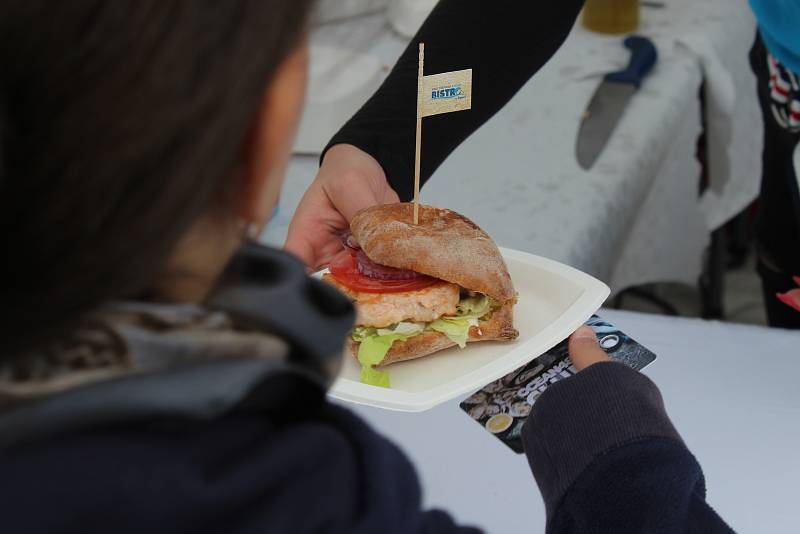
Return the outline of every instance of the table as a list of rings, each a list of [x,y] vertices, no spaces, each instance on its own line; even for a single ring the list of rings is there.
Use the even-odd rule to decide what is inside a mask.
[[[450,207],[474,219],[501,245],[538,254],[572,265],[609,283],[614,291],[647,282],[676,281],[694,284],[701,269],[701,257],[711,231],[735,215],[757,195],[760,148],[760,123],[753,79],[747,66],[747,51],[754,35],[754,23],[745,0],[668,0],[663,10],[644,9],[641,33],[654,39],[661,55],[658,65],[628,109],[606,151],[590,173],[579,168],[573,153],[580,115],[598,83],[600,73],[621,67],[628,57],[620,38],[600,36],[576,27],[561,50],[519,93],[510,103],[452,154],[423,189],[423,202]],[[374,54],[390,65],[407,43],[390,31],[381,14],[319,27],[311,38],[316,44],[333,44]],[[291,215],[315,173],[318,159],[306,156],[292,158],[278,216],[268,228],[263,241],[277,245],[283,243]],[[696,140],[701,131],[699,93],[705,79],[712,188],[698,201],[699,166],[695,158]]]
[[[661,389],[669,415],[705,471],[709,502],[737,532],[795,532],[800,524],[797,483],[800,478],[800,390],[796,385],[800,370],[800,333],[756,327],[606,310],[599,313],[659,356],[645,371]],[[511,452],[458,408],[456,400],[419,414],[400,413],[360,406],[347,405],[403,448],[414,461],[422,482],[425,506],[446,508],[462,523],[478,525],[491,533],[544,532],[544,510],[541,498],[524,457]]]

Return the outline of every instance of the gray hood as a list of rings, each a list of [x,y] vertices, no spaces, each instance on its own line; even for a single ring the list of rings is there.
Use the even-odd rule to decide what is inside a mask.
[[[267,376],[279,369],[288,369],[289,346],[279,338],[259,332],[238,330],[226,314],[190,305],[158,305],[139,303],[117,303],[106,308],[91,322],[57,345],[0,367],[0,446],[35,438],[72,428],[144,418],[181,416],[196,419],[211,418],[222,414],[241,401]],[[315,380],[311,373],[305,373],[310,382]],[[303,374],[303,370],[295,368],[293,372]]]

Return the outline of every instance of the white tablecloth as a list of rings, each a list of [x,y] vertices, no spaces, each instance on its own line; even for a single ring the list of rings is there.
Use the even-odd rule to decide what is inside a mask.
[[[581,114],[598,83],[600,73],[622,67],[629,57],[619,37],[604,37],[577,27],[551,62],[524,87],[510,103],[452,154],[423,189],[423,202],[450,207],[474,219],[501,245],[543,255],[579,268],[609,282],[614,290],[651,281],[695,282],[701,267],[701,253],[712,229],[729,219],[757,195],[761,133],[753,79],[747,64],[747,51],[756,31],[745,0],[667,0],[664,10],[644,9],[640,33],[652,37],[659,48],[660,62],[628,109],[608,147],[590,173],[580,170],[573,151]],[[381,14],[318,27],[312,38],[315,43],[340,46],[374,54],[390,65],[407,43],[389,30]],[[279,246],[285,238],[288,220],[316,171],[316,157],[292,158],[278,218],[269,227],[264,240]],[[700,130],[699,89],[704,77],[708,82],[712,191],[700,202],[697,197],[699,167],[693,155]]]
[[[661,389],[669,415],[705,472],[709,502],[737,532],[770,533],[797,532],[800,522],[797,483],[800,478],[800,388],[796,387],[800,370],[800,334],[763,328],[604,310],[600,314],[657,354],[658,359],[644,371]],[[347,405],[400,445],[413,460],[423,483],[425,506],[448,509],[462,523],[479,525],[490,533],[543,532],[545,518],[540,495],[524,457],[513,453],[459,409],[457,400],[419,414],[400,413],[352,405]]]

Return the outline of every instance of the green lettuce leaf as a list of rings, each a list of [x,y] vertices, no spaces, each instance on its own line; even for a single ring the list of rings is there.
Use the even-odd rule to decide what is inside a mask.
[[[475,296],[466,298],[460,300],[457,306],[457,316],[461,317],[468,316],[473,316],[477,318],[480,318],[488,313],[492,309],[493,301],[490,297],[480,294]]]
[[[489,296],[479,294],[462,299],[458,302],[456,316],[445,316],[426,325],[412,322],[401,322],[386,328],[358,327],[353,330],[352,336],[355,341],[359,342],[358,359],[362,366],[360,382],[381,387],[391,387],[388,373],[376,370],[373,366],[381,363],[395,341],[404,341],[429,329],[444,334],[461,348],[465,348],[471,326],[477,326],[481,318],[491,313],[495,303]]]
[[[414,323],[402,322],[387,328],[356,327],[353,332],[352,336],[355,341],[359,342],[358,359],[362,366],[361,373],[361,382],[380,387],[391,387],[388,373],[374,369],[373,366],[378,364],[383,360],[395,341],[403,341],[424,331],[424,326]]]
[[[388,328],[381,328],[377,329],[377,335],[390,335],[397,334],[409,336],[409,337],[420,333],[424,330],[424,325],[411,322],[401,322]]]
[[[478,326],[478,319],[474,317],[444,317],[429,323],[428,327],[447,336],[452,341],[457,344],[461,348],[465,348],[468,337],[470,326]]]
[[[360,376],[360,380],[362,383],[379,387],[390,388],[390,378],[389,373],[383,371],[379,371],[371,367],[362,367]]]
[[[491,312],[494,302],[490,297],[480,294],[475,296],[466,298],[460,300],[457,306],[457,315],[452,317],[446,316],[429,323],[428,328],[444,334],[461,348],[465,348],[469,333],[470,326],[478,326],[480,319]]]

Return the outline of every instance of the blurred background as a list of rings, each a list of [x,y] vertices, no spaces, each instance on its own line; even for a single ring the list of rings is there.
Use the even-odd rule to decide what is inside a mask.
[[[452,208],[475,220],[501,245],[556,259],[596,276],[613,287],[606,307],[755,324],[766,324],[761,288],[755,269],[752,236],[761,169],[762,127],[754,79],[747,58],[757,26],[746,0],[669,0],[665,1],[589,0],[583,15],[562,49],[495,117],[458,148],[423,189],[422,202]],[[305,188],[314,178],[320,151],[336,131],[376,89],[436,2],[431,0],[321,0],[313,21],[311,79],[306,109],[277,218],[270,225],[262,240],[273,245],[283,244],[289,220]],[[632,32],[650,38],[658,50],[658,62],[629,103],[619,123],[592,167],[584,170],[575,157],[582,116],[605,73],[624,68],[631,57],[623,39]]]

